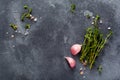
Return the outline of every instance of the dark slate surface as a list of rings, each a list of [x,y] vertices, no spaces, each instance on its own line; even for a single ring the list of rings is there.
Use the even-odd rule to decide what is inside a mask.
[[[120,28],[119,24],[120,20],[120,0],[70,0],[72,1],[66,0],[0,0],[0,80],[120,80],[120,51]],[[79,61],[79,56],[72,56],[70,53],[70,46],[75,43],[82,43],[85,30],[90,24],[91,26],[91,21],[86,19],[84,15],[84,14],[88,12],[92,15],[94,15],[99,14],[102,18],[103,22],[104,23],[100,25],[103,32],[106,33],[107,31],[107,27],[112,27],[112,29],[114,33],[108,44],[106,46],[101,53],[100,57],[98,58],[94,67],[91,71],[87,68],[85,72],[84,76],[79,75],[79,68],[83,66],[81,64]],[[20,16],[23,11],[24,11],[23,6],[24,4],[28,4],[29,6],[33,8],[33,15],[35,15],[38,19],[39,20],[35,23],[31,22],[32,26],[29,32],[29,36],[24,36],[24,31],[25,33],[24,27],[25,23],[20,22]],[[70,69],[66,62],[64,58],[64,56],[70,56],[77,60],[77,65],[75,69]],[[19,27],[18,31],[21,31],[21,33],[17,33],[12,30],[9,26],[10,23],[16,23]],[[77,8],[75,14],[73,14],[69,11],[71,2],[76,4]],[[96,69],[99,64],[103,65],[103,70],[101,75],[99,75]],[[11,38],[11,34],[15,34],[15,38]],[[27,21],[25,22],[29,22],[31,21]],[[5,33],[8,32],[8,34]]]

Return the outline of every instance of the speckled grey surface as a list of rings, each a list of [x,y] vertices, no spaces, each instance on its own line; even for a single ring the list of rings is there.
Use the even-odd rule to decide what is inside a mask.
[[[119,27],[120,21],[120,0],[71,0],[72,2],[76,4],[77,10],[76,8],[75,14],[73,14],[69,11],[71,2],[69,0],[0,0],[0,80],[120,80],[120,51],[120,25]],[[92,16],[93,15],[99,14],[102,18],[103,22],[104,23],[100,25],[103,32],[106,33],[107,31],[107,27],[111,27],[113,31],[113,35],[97,60],[95,65],[93,69],[91,71],[87,68],[84,75],[82,77],[79,73],[79,68],[83,66],[81,64],[79,61],[79,56],[72,56],[70,53],[70,46],[75,43],[82,43],[85,32],[85,30],[90,24],[91,26],[91,21],[86,19],[84,15],[85,12],[89,12]],[[33,8],[33,15],[37,17],[38,21],[35,23],[32,22],[32,25],[28,36],[24,36],[24,31],[25,33],[24,27],[25,23],[20,22],[20,16],[23,11],[24,11],[23,6],[24,4],[28,4],[29,6]],[[64,58],[64,56],[70,56],[74,58],[77,62],[77,65],[75,69],[70,69]],[[10,23],[16,23],[19,27],[19,31],[21,31],[21,33],[17,33],[12,30],[9,26]],[[96,69],[99,64],[103,65],[103,70],[101,75],[99,75]],[[15,38],[11,38],[11,34],[15,34]]]

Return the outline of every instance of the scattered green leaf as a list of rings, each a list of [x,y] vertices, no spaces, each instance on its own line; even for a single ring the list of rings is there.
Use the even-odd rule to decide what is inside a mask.
[[[90,19],[90,15],[88,14],[86,15],[87,19]]]
[[[24,21],[25,18],[29,18],[28,19],[30,18],[30,14],[28,13],[23,13],[21,17],[21,21]]]
[[[30,24],[26,24],[25,27],[25,29],[30,29]]]
[[[30,14],[28,13],[26,13],[25,17],[28,18],[30,18]]]
[[[28,5],[24,5],[24,9],[28,9]]]
[[[16,25],[12,23],[11,22],[10,26],[13,30],[17,30],[18,26],[17,28],[17,25]]]
[[[24,9],[27,9],[29,14],[33,13],[32,12],[32,8],[29,8],[28,5],[24,5]]]
[[[99,65],[97,69],[100,74],[101,74],[102,70],[102,65]]]
[[[24,21],[26,14],[27,13],[23,13],[21,17],[21,21]]]
[[[71,4],[71,9],[70,10],[73,14],[76,8],[76,5],[75,4]]]
[[[33,13],[32,12],[32,8],[29,8],[28,11],[29,14]]]

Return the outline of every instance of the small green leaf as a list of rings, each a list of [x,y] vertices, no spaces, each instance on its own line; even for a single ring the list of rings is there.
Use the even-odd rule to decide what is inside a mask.
[[[96,20],[100,20],[100,16],[98,15],[96,15]]]
[[[88,14],[86,15],[87,19],[90,19],[90,15]]]
[[[75,4],[71,4],[71,9],[70,10],[73,14],[74,10],[75,12],[76,6]]]
[[[28,13],[26,13],[25,17],[28,18],[30,18],[30,14]]]
[[[25,27],[25,29],[30,29],[30,24],[26,24]]]
[[[12,23],[11,22],[10,26],[13,30],[17,30],[18,26],[17,28],[17,25],[16,25]]]
[[[102,71],[102,65],[99,65],[97,69],[100,74]]]
[[[32,12],[32,8],[29,8],[28,11],[29,14],[33,13]]]
[[[24,5],[24,9],[28,9],[28,5]]]
[[[26,14],[27,13],[23,13],[21,16],[21,21],[24,21]]]
[[[28,13],[23,13],[21,17],[21,21],[24,21],[25,18],[30,18],[30,14]]]

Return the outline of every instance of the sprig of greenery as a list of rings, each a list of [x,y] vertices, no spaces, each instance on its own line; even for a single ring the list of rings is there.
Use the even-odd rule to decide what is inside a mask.
[[[21,17],[21,21],[24,21],[26,14],[27,13],[23,13]]]
[[[93,26],[87,28],[86,33],[85,35],[83,44],[81,52],[80,61],[82,62],[87,61],[87,62],[91,70],[92,68],[92,67],[95,62],[96,58],[99,54],[101,50],[102,50],[106,43],[108,39],[112,34],[112,30],[110,30],[105,39],[102,32],[101,34],[101,31],[99,30],[98,23],[100,19],[100,16],[98,15],[96,15],[95,19],[92,21],[94,22]]]

